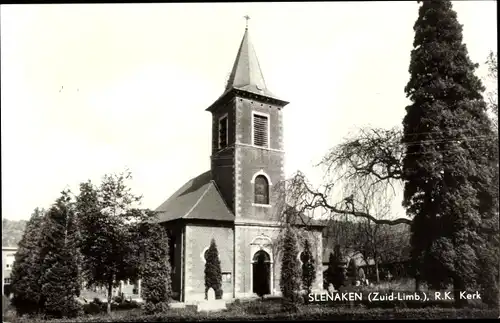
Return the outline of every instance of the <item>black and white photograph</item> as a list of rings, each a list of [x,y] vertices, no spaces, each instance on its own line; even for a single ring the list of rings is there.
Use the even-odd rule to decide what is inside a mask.
[[[1,4],[0,10],[2,214],[2,319],[8,323],[115,322],[240,321],[431,319],[500,319],[500,266],[497,35],[497,0],[461,1],[431,0],[421,1],[265,2]]]

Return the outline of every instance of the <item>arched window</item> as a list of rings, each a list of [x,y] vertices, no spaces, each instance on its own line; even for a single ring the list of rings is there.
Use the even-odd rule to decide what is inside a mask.
[[[201,253],[200,256],[201,260],[202,258],[203,263],[206,263],[208,252],[209,247],[205,247]]]
[[[257,204],[269,204],[269,184],[267,178],[263,175],[259,175],[255,178],[254,185],[254,192],[255,196],[254,203]]]

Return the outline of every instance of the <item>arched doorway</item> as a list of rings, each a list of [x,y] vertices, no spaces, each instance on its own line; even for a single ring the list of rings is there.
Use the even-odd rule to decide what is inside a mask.
[[[267,295],[271,293],[271,260],[269,254],[263,250],[258,250],[254,255],[252,261],[252,280],[253,282],[252,291],[259,296]]]

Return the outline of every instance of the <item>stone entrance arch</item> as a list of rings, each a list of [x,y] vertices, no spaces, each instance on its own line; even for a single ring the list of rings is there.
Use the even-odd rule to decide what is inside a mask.
[[[250,274],[251,282],[250,286],[252,293],[259,295],[266,295],[273,294],[274,287],[273,270],[274,270],[273,266],[272,241],[269,237],[262,235],[255,238],[250,245],[251,256],[252,255],[250,267]]]
[[[254,255],[252,261],[252,292],[260,296],[268,295],[271,294],[271,263],[269,254],[263,250],[258,250]]]

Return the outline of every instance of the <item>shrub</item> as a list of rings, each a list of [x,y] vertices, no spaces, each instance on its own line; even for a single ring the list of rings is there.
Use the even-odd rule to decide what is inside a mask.
[[[264,300],[265,301],[259,300],[258,301],[254,301],[250,302],[244,306],[244,312],[248,315],[257,315],[261,316],[265,315],[266,316],[282,312],[282,309],[279,303],[275,303]]]
[[[297,240],[295,234],[289,226],[285,230],[283,242],[283,254],[282,258],[280,286],[283,297],[283,306],[285,310],[294,312],[297,311],[301,296],[298,294],[300,287],[300,269],[297,257],[298,253],[297,246]]]
[[[302,253],[302,281],[302,285],[308,295],[311,291],[312,285],[315,279],[315,273],[314,259],[311,250],[309,241],[305,238],[304,245],[304,249]]]
[[[102,305],[103,303],[100,299],[96,297],[96,298],[93,299],[91,303],[97,304],[98,305]]]
[[[93,315],[100,313],[102,310],[102,304],[90,303],[83,305],[83,310],[84,314]]]
[[[147,229],[148,235],[146,243],[147,247],[146,258],[142,273],[144,278],[143,281],[142,295],[146,303],[146,312],[151,311],[158,311],[163,312],[167,308],[170,301],[172,293],[170,275],[171,270],[169,256],[169,243],[168,238],[162,226],[157,224],[150,224]]]
[[[126,310],[131,309],[140,308],[141,306],[138,302],[134,301],[126,300],[124,302],[118,305],[118,309]]]
[[[251,305],[250,302],[243,312],[239,309],[235,310],[211,313],[197,313],[192,309],[178,310],[174,309],[164,313],[151,315],[147,315],[137,312],[128,312],[121,315],[110,318],[104,314],[96,317],[88,317],[80,318],[76,321],[83,322],[177,322],[193,321],[196,322],[238,320],[243,321],[282,320],[280,321],[299,320],[366,320],[395,319],[444,319],[473,318],[477,319],[484,318],[498,318],[498,310],[471,309],[435,308],[414,309],[410,308],[406,309],[396,308],[377,309],[361,308],[329,307],[318,305],[301,306],[302,311],[298,313],[279,312],[278,307],[272,308],[271,304],[265,305],[268,309],[266,314],[259,314],[260,310],[255,308],[260,305]],[[8,321],[15,323],[48,323],[42,319],[25,318],[16,318],[18,319]],[[252,313],[249,308],[254,308],[256,312]]]
[[[222,277],[221,266],[218,252],[216,244],[214,239],[212,239],[209,248],[206,253],[205,274],[205,298],[207,298],[207,293],[210,288],[214,289],[216,299],[221,299],[223,294],[222,289]]]
[[[165,302],[153,303],[149,302],[144,305],[144,309],[145,313],[151,314],[156,313],[162,313],[167,312],[169,308],[169,304]]]
[[[118,296],[114,296],[112,300],[114,303],[118,304],[122,304],[125,300],[123,296],[124,295],[120,295]]]
[[[83,313],[89,315],[93,315],[106,312],[107,308],[107,304],[100,301],[94,302],[83,305]],[[111,310],[126,310],[137,309],[141,307],[141,305],[135,301],[124,300],[122,303],[112,303]]]

